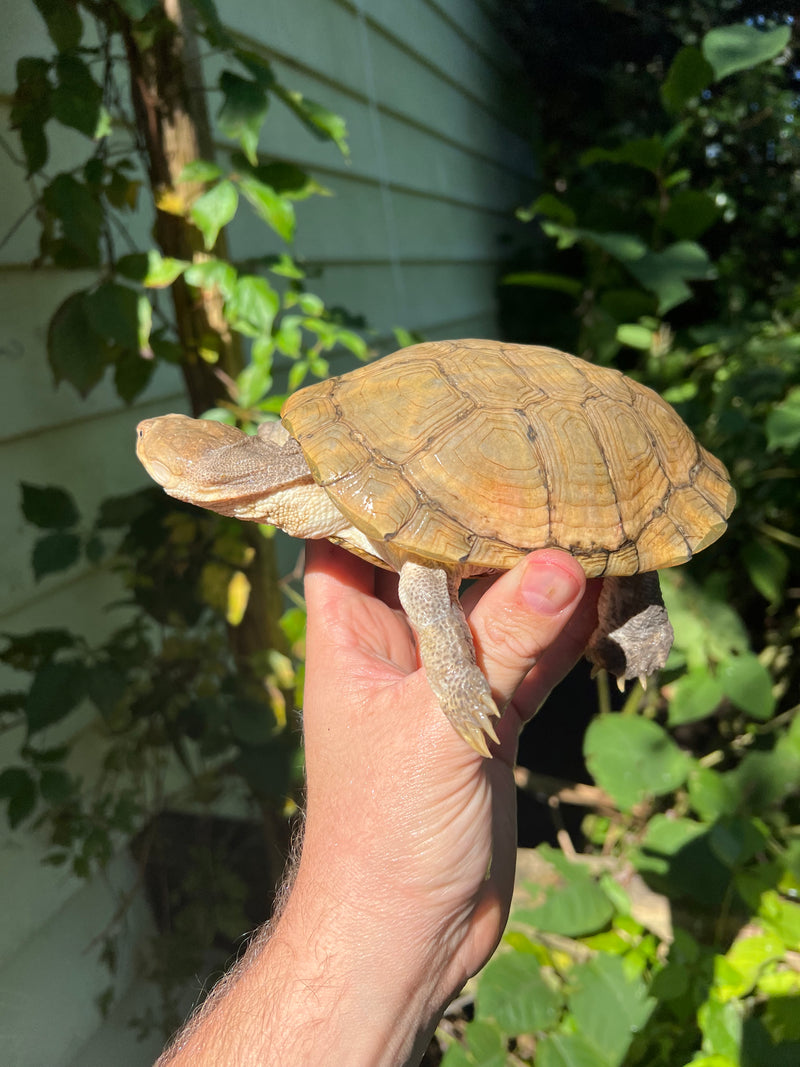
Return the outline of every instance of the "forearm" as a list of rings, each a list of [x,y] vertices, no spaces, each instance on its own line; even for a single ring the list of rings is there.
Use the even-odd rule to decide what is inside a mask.
[[[172,1048],[159,1062],[159,1067],[227,1067],[287,1067],[328,1062],[355,1067],[373,1067],[418,1063],[442,1011],[453,991],[448,985],[448,939],[409,930],[408,923],[390,914],[382,916],[379,905],[361,908],[351,900],[340,900],[330,884],[302,869],[282,915],[272,929],[262,931],[238,967],[212,995]]]

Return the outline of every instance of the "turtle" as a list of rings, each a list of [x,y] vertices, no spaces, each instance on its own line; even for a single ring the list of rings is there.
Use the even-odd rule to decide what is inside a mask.
[[[553,547],[570,551],[590,578],[605,578],[598,606],[598,624],[585,653],[596,668],[606,667],[621,681],[649,676],[664,665],[674,637],[659,590],[657,570],[681,564],[722,536],[736,499],[725,466],[701,445],[672,407],[655,392],[622,373],[552,348],[476,339],[422,342],[293,393],[283,405],[280,421],[264,422],[252,436],[221,422],[171,414],[142,421],[137,428],[137,454],[150,475],[173,497],[242,519],[271,524],[298,538],[327,538],[379,566],[399,572],[399,599],[415,633],[419,656],[441,709],[464,740],[484,756],[490,755],[486,737],[496,740],[492,719],[500,714],[476,659],[472,637],[458,597],[461,580],[507,570],[534,548]]]

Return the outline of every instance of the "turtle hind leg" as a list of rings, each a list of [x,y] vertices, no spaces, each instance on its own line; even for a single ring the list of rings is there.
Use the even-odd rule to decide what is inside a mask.
[[[607,670],[617,677],[621,689],[626,680],[637,678],[644,680],[664,666],[673,642],[674,635],[661,594],[657,572],[647,572],[621,577],[607,577],[603,579],[603,585],[598,604],[598,625],[591,637],[585,654],[595,668]]]
[[[489,684],[477,665],[473,641],[458,595],[459,578],[441,567],[406,560],[400,567],[399,594],[401,603],[416,633],[419,654],[426,671],[428,682],[444,713],[458,734],[476,751],[486,757],[490,757],[486,736],[498,741],[491,718],[500,714],[492,697]]]

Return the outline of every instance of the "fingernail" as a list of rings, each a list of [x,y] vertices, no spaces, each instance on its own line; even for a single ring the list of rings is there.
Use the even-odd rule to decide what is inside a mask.
[[[538,563],[528,567],[523,577],[520,590],[523,601],[533,610],[544,615],[556,615],[576,599],[580,591],[580,583],[574,575],[555,564]]]

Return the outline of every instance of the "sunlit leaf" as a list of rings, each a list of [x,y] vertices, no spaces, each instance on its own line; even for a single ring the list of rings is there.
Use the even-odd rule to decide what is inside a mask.
[[[269,367],[253,362],[246,367],[236,378],[236,393],[238,404],[243,408],[247,409],[256,405],[270,389],[272,384],[272,375]]]
[[[493,1019],[506,1034],[513,1035],[531,1032],[549,1027],[556,1021],[561,1003],[561,996],[551,988],[542,976],[538,962],[531,954],[506,953],[490,961],[482,975],[478,1000],[477,1017],[481,1019]]]
[[[228,583],[226,619],[230,626],[238,626],[244,617],[249,600],[251,589],[251,584],[245,573],[240,570],[235,570]]]
[[[183,167],[177,179],[178,183],[189,182],[208,182],[215,181],[222,176],[223,172],[221,167],[217,164],[209,161],[197,159],[199,160],[192,160]]]
[[[647,796],[659,796],[676,790],[685,780],[690,766],[688,758],[657,723],[643,718],[610,714],[593,719],[585,736],[584,749],[589,768],[597,783],[613,797],[623,810],[628,810]]]
[[[344,156],[349,156],[349,148],[346,141],[347,135],[346,122],[342,117],[296,91],[291,91],[282,86],[276,84],[275,90],[283,101],[303,122],[319,138],[332,140]]]
[[[280,300],[278,295],[265,279],[254,275],[243,275],[238,279],[233,292],[226,303],[226,315],[231,323],[237,330],[250,336],[256,336],[269,333],[280,306]]]
[[[612,1063],[622,1063],[635,1034],[643,1027],[655,1007],[655,1001],[648,997],[646,987],[641,978],[631,976],[626,970],[623,960],[615,956],[600,954],[593,959],[576,967],[570,975],[570,985],[574,987],[570,999],[570,1011],[575,1020],[577,1032]]]
[[[585,866],[571,862],[561,854],[546,846],[540,846],[539,853],[549,863],[556,868],[559,874],[558,884],[546,889],[544,901],[531,907],[521,908],[514,913],[516,919],[544,931],[572,937],[583,936],[601,929],[609,922],[615,910],[608,897]]]
[[[190,217],[203,236],[205,247],[210,250],[214,246],[220,231],[235,215],[238,205],[238,193],[235,185],[229,180],[223,180],[199,197],[190,208]]]
[[[291,242],[294,236],[295,218],[294,208],[290,200],[280,195],[271,187],[252,177],[242,177],[239,183],[241,189],[247,199],[253,206],[260,217],[281,237],[287,242]]]
[[[623,324],[618,326],[616,336],[618,341],[623,345],[644,351],[648,351],[652,348],[654,335],[653,331],[642,325],[636,324]]]

